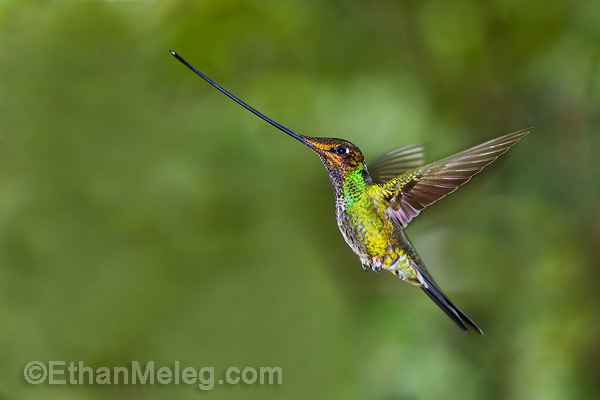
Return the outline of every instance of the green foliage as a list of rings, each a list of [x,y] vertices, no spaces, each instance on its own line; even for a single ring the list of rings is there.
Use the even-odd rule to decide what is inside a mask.
[[[597,305],[600,299],[600,167],[598,161],[600,113],[600,8],[595,2],[439,1],[407,2],[228,1],[208,2],[5,2],[0,8],[0,304],[2,362],[0,366],[0,398],[197,398],[198,388],[185,386],[34,386],[24,383],[21,370],[29,360],[81,360],[92,366],[126,366],[133,360],[154,360],[161,365],[214,366],[218,376],[230,366],[279,366],[284,370],[282,386],[216,386],[205,398],[534,399],[598,399],[600,332]],[[225,98],[176,61],[167,51],[171,48],[258,109],[295,130],[308,135],[341,137],[356,143],[371,161],[383,151],[414,141],[426,143],[429,161],[534,124],[535,131],[468,185],[422,214],[407,231],[432,274],[453,300],[485,330],[486,336],[465,335],[421,292],[386,273],[365,273],[335,227],[331,185],[318,159],[305,148]]]

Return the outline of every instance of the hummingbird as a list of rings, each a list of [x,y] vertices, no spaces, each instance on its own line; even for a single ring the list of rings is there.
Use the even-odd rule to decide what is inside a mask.
[[[405,234],[404,229],[424,209],[453,192],[511,148],[530,132],[532,127],[499,137],[438,161],[425,165],[423,147],[417,144],[413,144],[401,147],[384,154],[367,167],[363,153],[355,144],[342,139],[305,136],[287,128],[249,105],[225,89],[171,50],[174,57],[218,90],[249,111],[300,142],[317,154],[328,172],[335,193],[335,212],[338,226],[347,244],[359,257],[363,269],[378,272],[382,269],[389,271],[403,280],[419,287],[462,329],[468,333],[470,328],[483,335],[482,329],[450,300],[434,280]]]

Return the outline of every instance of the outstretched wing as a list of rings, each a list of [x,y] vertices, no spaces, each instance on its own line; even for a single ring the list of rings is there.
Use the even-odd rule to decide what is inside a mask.
[[[383,192],[388,194],[390,201],[386,212],[390,215],[396,217],[404,227],[425,208],[453,192],[459,187],[469,181],[472,177],[507,151],[522,138],[530,132],[531,128],[502,136],[480,145],[428,165],[407,172],[383,184]]]
[[[371,177],[375,183],[383,183],[404,173],[412,169],[422,166],[424,163],[424,150],[422,145],[416,143],[403,146],[388,152],[384,154],[368,165],[368,170]]]

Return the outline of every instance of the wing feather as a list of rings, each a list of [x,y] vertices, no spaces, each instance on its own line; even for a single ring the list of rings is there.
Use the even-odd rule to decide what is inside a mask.
[[[383,183],[395,177],[412,169],[420,167],[424,164],[424,149],[422,145],[416,143],[403,146],[388,152],[379,157],[373,162],[369,164],[368,169],[371,177],[375,183]]]
[[[531,128],[505,135],[428,165],[406,172],[390,180],[383,184],[384,191],[394,193],[386,211],[395,217],[405,226],[425,208],[453,192],[494,161],[518,142],[532,130]],[[381,173],[380,177],[387,175]]]

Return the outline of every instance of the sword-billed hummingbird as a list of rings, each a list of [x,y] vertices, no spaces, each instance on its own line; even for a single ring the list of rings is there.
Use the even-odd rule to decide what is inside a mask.
[[[483,334],[482,330],[444,294],[427,270],[424,264],[404,233],[406,225],[425,208],[453,192],[494,161],[529,133],[530,128],[502,136],[431,164],[423,165],[423,148],[418,145],[409,145],[391,151],[378,158],[367,168],[363,154],[358,147],[346,140],[305,136],[291,130],[258,111],[222,87],[190,64],[175,52],[171,51],[173,56],[221,92],[251,112],[299,141],[316,153],[325,165],[334,188],[337,220],[338,226],[346,242],[359,257],[364,269],[378,272],[382,267],[400,278],[421,288],[459,327],[468,332],[468,326]]]

